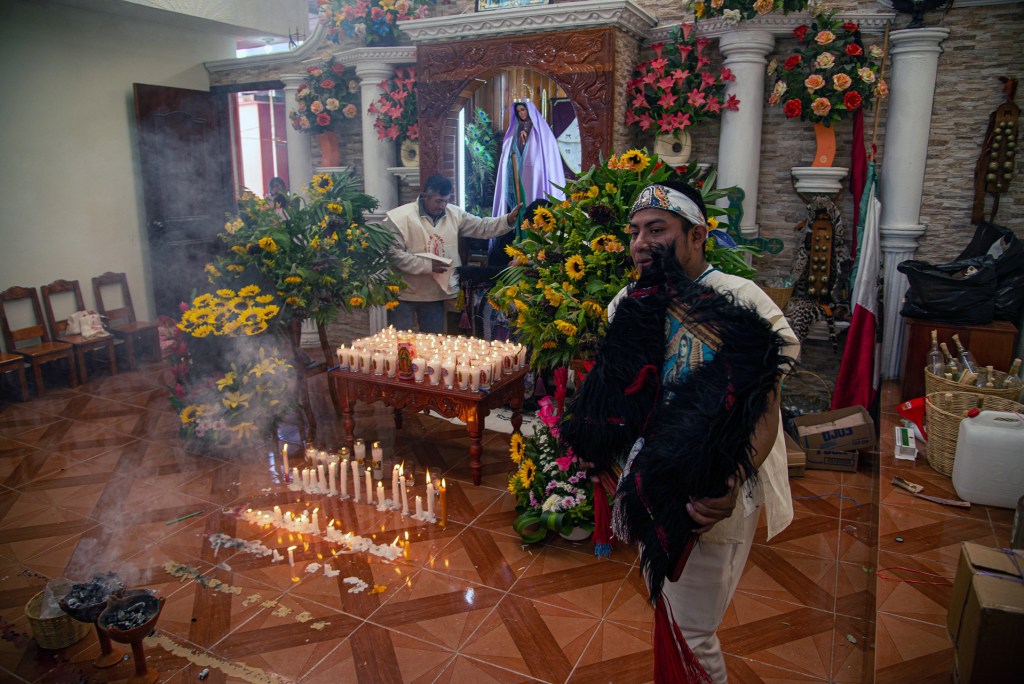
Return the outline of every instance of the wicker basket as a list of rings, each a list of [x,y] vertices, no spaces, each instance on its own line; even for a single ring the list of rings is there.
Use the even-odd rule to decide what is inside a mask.
[[[1024,412],[1024,405],[1001,397],[970,392],[937,392],[928,394],[926,398],[926,415],[928,439],[927,446],[927,459],[932,468],[946,476],[952,476],[960,424],[969,409],[977,408],[982,410]]]
[[[934,374],[925,367],[925,395],[940,392],[967,392],[989,396],[994,396],[1016,401],[1020,393],[1020,389],[1010,388],[983,388],[967,386]],[[993,370],[993,383],[997,385],[1002,383],[1008,373]]]
[[[65,614],[50,618],[39,618],[44,592],[39,592],[29,600],[25,607],[25,611],[33,636],[41,648],[54,650],[65,648],[79,641],[89,634],[91,626],[87,623],[77,621]]]
[[[780,288],[767,286],[762,283],[758,283],[761,288],[773,301],[779,308],[784,310],[792,295],[793,291],[793,287]]]

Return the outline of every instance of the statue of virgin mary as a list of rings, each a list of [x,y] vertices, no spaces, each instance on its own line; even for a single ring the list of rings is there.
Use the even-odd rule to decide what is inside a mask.
[[[503,140],[501,156],[499,161],[492,215],[499,216],[506,213],[518,204],[523,208],[538,199],[546,199],[549,195],[564,200],[564,193],[558,188],[566,184],[562,161],[557,142],[552,131],[532,101],[522,102],[515,102],[510,105],[510,123]],[[524,217],[520,216],[519,225]]]

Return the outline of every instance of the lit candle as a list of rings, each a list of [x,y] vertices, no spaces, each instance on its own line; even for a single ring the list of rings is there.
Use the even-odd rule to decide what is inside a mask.
[[[384,369],[383,370],[384,356],[380,351],[376,351],[372,354],[371,361],[371,366],[373,375],[383,375]]]
[[[428,469],[426,479],[427,483],[426,487],[427,513],[429,517],[434,518],[434,485],[429,475],[429,471]]]
[[[274,509],[274,519],[276,524],[279,526],[283,519],[282,512],[280,506],[275,505],[273,511]]]
[[[340,370],[348,370],[347,355],[347,349],[343,344],[337,348],[336,352],[338,359],[338,365]]]
[[[399,484],[398,484],[401,468],[397,463],[393,468],[392,485],[392,499],[393,505],[397,506],[399,498]]]
[[[291,478],[290,478],[293,483],[298,484],[301,482],[299,472],[297,467],[293,467],[292,470]]]
[[[360,502],[360,487],[359,464],[355,459],[351,463],[351,467],[353,478],[353,498],[356,503]]]
[[[319,534],[318,512],[318,508],[315,508],[312,513],[311,520],[311,531],[315,534]]]
[[[480,387],[480,374],[478,368],[471,366],[468,368],[469,380],[469,387],[470,391],[475,392],[479,391]]]
[[[302,477],[303,487],[307,492],[310,488],[310,472],[309,468],[304,468],[302,472]]]
[[[477,368],[479,387],[484,390],[489,390],[491,386],[491,367],[489,357],[481,357],[479,367]]]
[[[293,569],[295,564],[294,557],[294,550],[298,546],[294,545],[287,548],[288,554],[289,564]]]
[[[446,493],[446,484],[445,479],[442,479],[439,490],[439,494],[441,514],[441,526],[446,526],[448,521],[448,513]]]
[[[400,482],[401,490],[402,508],[402,512],[403,516],[409,516],[409,505],[407,491],[406,479],[402,477]]]
[[[431,357],[427,364],[427,369],[424,374],[429,378],[430,384],[435,386],[438,385],[441,379],[441,363],[439,358],[436,354]]]
[[[397,354],[393,353],[386,354],[384,359],[385,375],[389,378],[394,378],[397,374],[397,365],[398,359]]]
[[[360,438],[354,441],[353,456],[356,461],[361,464],[365,461],[366,453],[366,446],[364,440]]]
[[[411,543],[409,539],[409,534],[407,530],[404,534],[405,538],[403,546],[403,554],[404,558],[409,559],[411,552]]]
[[[456,374],[456,380],[458,389],[463,390],[468,390],[470,386],[470,377],[471,370],[470,366],[463,364],[457,365]]]
[[[381,466],[383,451],[380,441],[376,441],[372,443],[371,452],[373,464],[375,468],[379,468]]]
[[[415,495],[415,518],[422,518],[423,514],[422,497],[419,495]]]
[[[377,498],[379,507],[383,508],[385,505],[385,496],[384,489],[382,481],[378,481],[376,489],[377,494]]]
[[[421,357],[416,356],[412,362],[413,378],[415,382],[420,383],[424,381],[424,376],[426,369],[426,361]]]
[[[328,475],[329,491],[331,495],[335,494],[337,490],[336,485],[336,471],[337,463],[333,460],[328,463]]]
[[[289,469],[288,448],[288,444],[284,443],[282,451],[283,471],[286,477],[288,473]]]
[[[454,385],[455,361],[451,358],[446,358],[441,365],[441,380],[446,389],[452,389]]]
[[[367,467],[365,471],[365,476],[366,494],[367,504],[372,505],[373,499],[373,494],[372,471],[370,467]]]
[[[339,468],[340,489],[342,498],[346,498],[348,495],[348,465],[349,461],[346,459],[341,461]]]
[[[350,347],[347,352],[349,372],[355,373],[359,372],[359,350]]]
[[[320,490],[324,490],[327,489],[327,481],[324,470],[324,466],[322,463],[317,465],[317,485]]]

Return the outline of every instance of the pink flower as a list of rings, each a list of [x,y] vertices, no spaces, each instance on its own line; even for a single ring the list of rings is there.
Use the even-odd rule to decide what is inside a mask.
[[[651,44],[651,48],[655,53],[658,58],[662,58],[662,52],[664,47],[664,43],[657,43],[652,45]]]
[[[709,112],[720,113],[722,107],[722,103],[713,95],[709,95],[706,103],[704,109]]]
[[[702,89],[716,84],[716,77],[710,73],[704,72],[702,75],[702,82],[701,87]]]
[[[704,104],[706,100],[705,94],[695,89],[689,92],[687,97],[689,105],[696,107],[698,107]]]
[[[684,40],[689,41],[692,32],[695,26],[695,23],[681,22],[680,27]]]
[[[642,131],[647,131],[654,122],[652,118],[646,113],[641,115],[639,124]]]
[[[664,70],[668,63],[667,59],[662,58],[658,58],[651,61],[650,64],[651,68],[659,75],[663,74]]]
[[[627,108],[625,115],[625,124],[628,126],[632,125],[638,121],[639,119],[633,111]]]
[[[662,107],[669,108],[673,106],[677,99],[677,97],[670,93],[666,93],[657,101]]]
[[[569,455],[558,458],[556,458],[555,461],[560,471],[565,471],[569,469],[576,457],[568,456]]]
[[[689,71],[687,70],[676,69],[672,71],[671,75],[674,80],[680,82],[684,81],[689,75]]]
[[[827,30],[823,30],[818,33],[815,37],[815,42],[819,45],[823,46],[829,44],[835,40],[835,36],[832,32]]]
[[[822,88],[825,84],[824,78],[819,74],[813,74],[806,79],[805,78],[804,84],[807,89],[812,92]]]
[[[732,81],[735,77],[731,70],[723,66],[720,73],[720,78],[723,82],[728,81]]]
[[[669,76],[663,78],[658,80],[657,85],[660,88],[664,90],[670,90],[673,86],[675,82],[673,78]]]
[[[414,140],[418,139],[419,135],[418,130],[418,122],[413,124],[409,128],[407,132],[407,136],[410,140]]]
[[[723,106],[727,109],[731,111],[738,111],[740,102],[735,95],[730,95],[726,101]]]
[[[833,86],[835,90],[840,91],[846,90],[848,88],[852,85],[852,81],[851,77],[844,73],[840,73],[833,76]]]
[[[828,115],[832,107],[831,103],[827,97],[820,97],[811,102],[811,108],[814,114],[821,117]]]
[[[551,396],[546,396],[539,401],[539,407],[538,416],[544,425],[549,428],[555,427],[559,421],[557,406],[554,400]]]
[[[632,101],[632,105],[637,108],[642,107],[646,107],[646,100],[642,92],[637,94],[635,98]]]

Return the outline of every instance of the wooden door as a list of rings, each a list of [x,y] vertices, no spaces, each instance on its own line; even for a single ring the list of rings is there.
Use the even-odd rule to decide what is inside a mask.
[[[179,314],[178,303],[189,300],[192,290],[202,292],[210,288],[203,268],[223,247],[216,235],[223,229],[227,212],[235,210],[230,151],[230,135],[226,95],[168,87],[134,84],[135,110],[146,213],[150,274],[157,312],[175,317]]]

